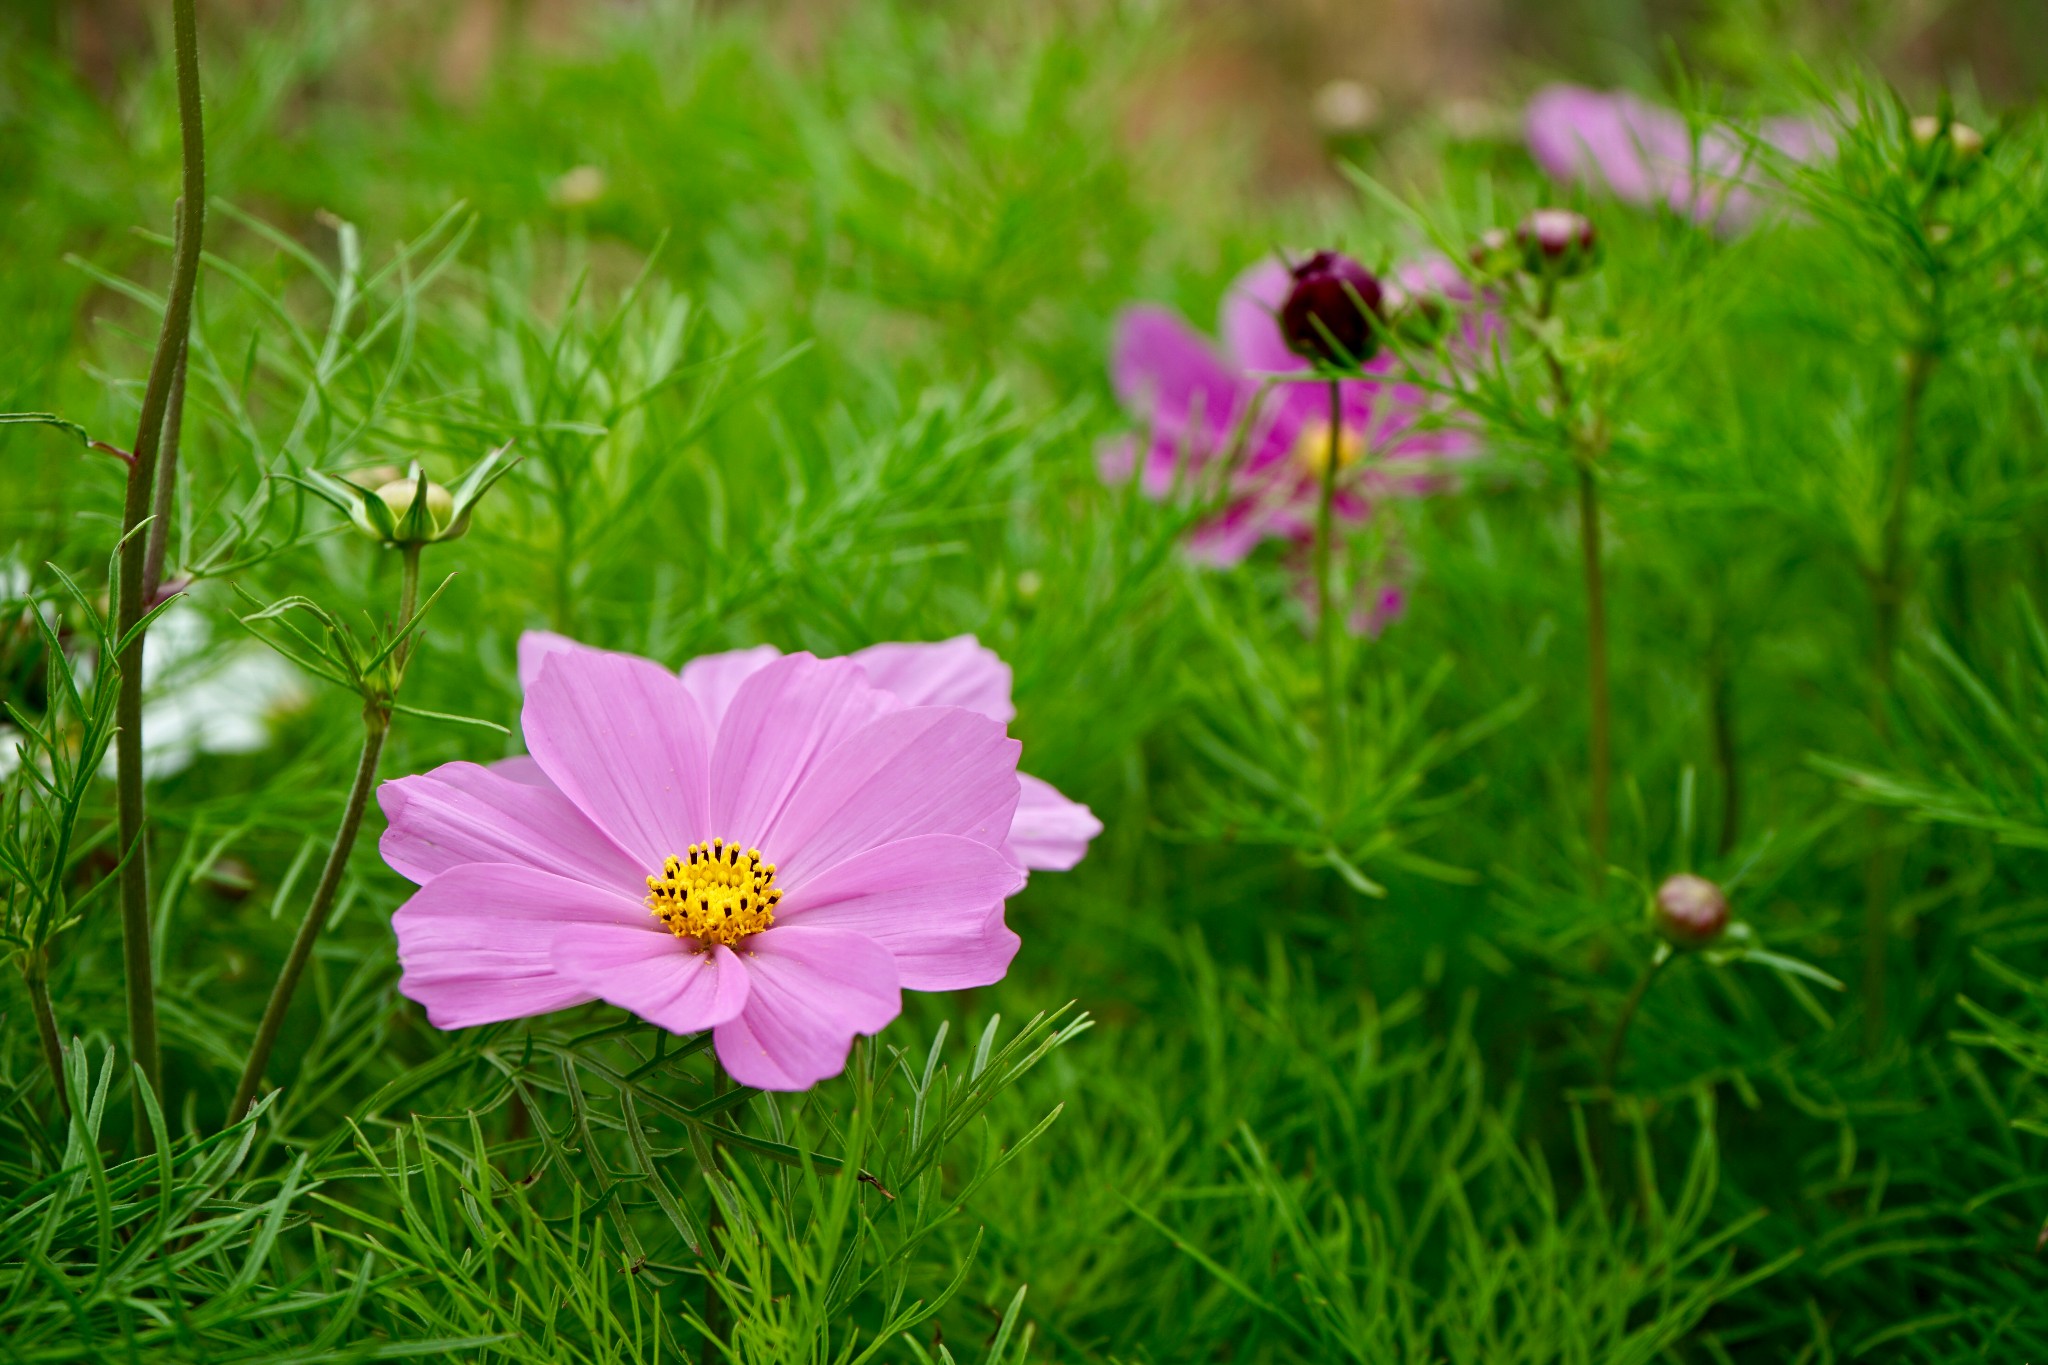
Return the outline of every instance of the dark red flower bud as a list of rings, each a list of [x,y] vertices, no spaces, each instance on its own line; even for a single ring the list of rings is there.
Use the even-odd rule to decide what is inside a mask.
[[[1583,215],[1567,210],[1545,208],[1536,210],[1526,217],[1516,230],[1516,241],[1521,250],[1524,267],[1533,274],[1567,277],[1581,273],[1593,265],[1597,257],[1598,240],[1594,225]]]
[[[1378,327],[1383,317],[1383,293],[1379,281],[1359,263],[1337,253],[1320,251],[1292,269],[1293,286],[1279,314],[1286,345],[1299,356],[1341,366],[1367,361],[1378,351]]]
[[[1701,947],[1718,940],[1728,926],[1730,915],[1726,894],[1713,882],[1692,874],[1677,874],[1666,879],[1658,888],[1653,898],[1652,915],[1657,932],[1676,946]]]

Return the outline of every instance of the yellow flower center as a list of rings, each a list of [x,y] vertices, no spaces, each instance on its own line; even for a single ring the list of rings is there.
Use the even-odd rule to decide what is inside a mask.
[[[685,857],[668,856],[661,875],[647,877],[649,910],[677,937],[695,938],[706,951],[713,945],[731,946],[773,925],[773,909],[784,893],[775,884],[776,865],[763,862],[760,851],[715,839],[708,843],[690,845]]]
[[[1304,424],[1293,446],[1293,456],[1302,469],[1320,479],[1327,469],[1332,451],[1331,428],[1327,420],[1315,419]],[[1341,471],[1358,462],[1365,453],[1365,443],[1358,432],[1348,424],[1339,427],[1336,443],[1337,468]]]

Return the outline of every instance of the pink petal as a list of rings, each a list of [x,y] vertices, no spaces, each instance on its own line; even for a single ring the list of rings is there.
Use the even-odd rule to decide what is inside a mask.
[[[847,659],[819,660],[808,654],[793,654],[774,661],[745,680],[736,691],[717,736],[711,759],[711,831],[730,841],[761,846],[771,861],[779,861],[778,851],[766,851],[769,834],[792,794],[825,755],[896,704],[887,694],[871,686],[860,666]]]
[[[849,656],[863,667],[870,682],[911,706],[959,706],[1005,723],[1016,717],[1011,698],[1013,672],[996,653],[981,645],[973,635],[961,635],[938,643],[883,643],[863,649]]]
[[[681,674],[682,682],[695,698],[709,726],[716,732],[740,684],[782,655],[774,645],[763,645],[699,657],[684,665]]]
[[[651,870],[713,832],[708,826],[709,735],[696,705],[677,676],[649,660],[579,648],[547,653],[526,696],[522,724],[530,751],[555,785],[622,848]]]
[[[379,849],[388,864],[414,883],[423,883],[453,868],[471,863],[512,863],[526,865],[629,894],[639,886],[648,871],[617,846],[553,786],[520,782],[472,763],[448,763],[430,772],[383,783],[377,797],[389,824]]]
[[[617,926],[669,937],[643,905],[627,896],[523,865],[501,864],[468,864],[438,876],[412,895],[392,916],[401,967],[400,992],[423,1005],[435,1027],[450,1029],[531,1016],[587,1002],[594,993],[555,970],[551,954],[557,931],[595,926]]]
[[[1129,481],[1137,471],[1139,455],[1139,445],[1135,438],[1121,437],[1106,441],[1099,446],[1097,452],[1098,475],[1105,484],[1115,485]]]
[[[772,830],[764,832],[758,845],[777,862],[782,883],[790,886],[869,848],[926,834],[954,834],[998,847],[1007,835],[1019,794],[1014,774],[1020,745],[1006,735],[1003,725],[961,708],[922,707],[900,710],[874,720],[822,758],[794,792]]]
[[[1092,839],[1101,833],[1103,826],[1087,806],[1064,797],[1050,783],[1020,772],[1021,796],[1008,839],[1009,850],[1025,867],[1036,870],[1067,871],[1083,858]]]
[[[515,755],[486,765],[491,772],[509,780],[530,785],[544,786],[553,789],[553,785],[539,765],[530,755]]]
[[[1622,94],[1610,94],[1572,85],[1552,85],[1532,97],[1525,115],[1526,140],[1535,159],[1552,178],[1564,184],[1602,185],[1626,201],[1648,206],[1661,196],[1666,169],[1674,162],[1681,167],[1689,160],[1690,136],[1683,119]]]
[[[1153,305],[1128,309],[1117,321],[1112,344],[1112,381],[1123,405],[1162,432],[1185,437],[1191,458],[1202,459],[1218,450],[1252,387],[1217,358],[1207,341],[1176,314]]]
[[[1266,257],[1240,274],[1225,295],[1221,308],[1220,330],[1231,359],[1241,371],[1253,374],[1308,369],[1307,363],[1288,348],[1277,321],[1277,313],[1294,286],[1288,264],[1276,256]]]
[[[898,1015],[901,1005],[896,966],[889,950],[857,933],[835,928],[779,925],[744,941],[741,954],[749,979],[749,995],[740,1016],[716,1027],[714,1038],[719,1059],[736,1081],[761,1089],[787,1091],[804,1089],[843,1070],[854,1035],[876,1033]]]
[[[522,691],[530,691],[538,680],[542,661],[554,653],[610,654],[555,632],[540,630],[529,630],[522,633],[517,645],[518,672]]]
[[[748,975],[738,956],[721,945],[706,953],[696,950],[694,940],[679,939],[665,929],[653,934],[615,926],[580,926],[556,935],[551,958],[557,970],[596,997],[680,1035],[716,1027],[738,1016],[748,999]]]
[[[926,835],[872,848],[790,887],[776,914],[776,925],[819,926],[853,931],[886,947],[894,956],[904,989],[949,990],[991,984],[1003,976],[1019,942],[1002,922],[1002,901],[1023,886],[1026,873],[1001,852],[982,843],[949,835]]]

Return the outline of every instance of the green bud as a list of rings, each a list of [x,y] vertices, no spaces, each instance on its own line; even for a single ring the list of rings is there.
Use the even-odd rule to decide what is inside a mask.
[[[453,488],[429,480],[416,462],[403,477],[388,469],[359,470],[339,477],[310,469],[293,480],[342,512],[360,533],[384,545],[414,547],[457,539],[466,533],[477,502],[513,467],[508,444],[494,450],[455,481]],[[372,484],[371,475],[389,475]]]
[[[1945,115],[1924,115],[1914,117],[1909,123],[1909,135],[1915,149],[1915,159],[1919,172],[1946,183],[1955,183],[1971,170],[1984,154],[1986,141],[1982,133],[1970,126]]]

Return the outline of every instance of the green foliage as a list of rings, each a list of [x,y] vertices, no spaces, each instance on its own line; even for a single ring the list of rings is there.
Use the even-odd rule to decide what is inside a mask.
[[[313,6],[272,26],[204,16],[214,203],[196,321],[160,636],[180,621],[207,664],[286,644],[299,680],[241,741],[202,731],[191,760],[152,770],[151,880],[166,1063],[159,1097],[126,1064],[113,862],[108,584],[124,441],[162,300],[177,162],[168,73],[146,66],[109,106],[36,39],[0,50],[8,337],[0,432],[0,927],[11,962],[0,1003],[0,1360],[643,1362],[1654,1362],[2048,1359],[2048,1173],[2048,634],[2031,604],[2048,601],[2048,131],[2037,113],[1952,109],[1990,136],[1975,169],[1927,161],[1909,120],[1952,103],[1847,72],[1793,85],[1754,5],[1716,12],[1714,42],[1781,87],[1685,90],[1694,111],[1836,105],[1837,160],[1803,167],[1759,157],[1784,212],[1737,236],[1590,195],[1602,264],[1457,378],[1413,355],[1486,452],[1432,497],[1388,498],[1345,549],[1353,584],[1404,574],[1406,618],[1343,646],[1345,780],[1325,783],[1329,731],[1295,557],[1272,545],[1226,574],[1181,553],[1220,486],[1162,504],[1098,476],[1098,448],[1128,432],[1103,364],[1116,309],[1165,299],[1206,325],[1227,280],[1272,246],[1338,240],[1375,263],[1451,251],[1557,197],[1518,150],[1418,122],[1364,165],[1280,192],[1233,129],[1192,137],[1162,118],[1200,7],[876,3],[796,28],[757,8],[654,4],[586,18],[563,43],[510,43],[459,98],[442,89],[409,7]],[[398,993],[389,915],[408,892],[364,834],[266,1072],[278,1088],[232,1127],[227,1103],[344,801],[365,695],[387,700],[404,663],[384,774],[515,751],[518,633],[539,626],[667,662],[759,641],[825,653],[973,631],[1013,665],[1026,768],[1090,803],[1107,828],[1075,872],[1036,876],[1008,911],[1026,946],[1000,987],[912,1001],[839,1079],[794,1098],[725,1087],[706,1050],[602,1008],[443,1035]],[[1611,618],[1617,780],[1608,893],[1587,892],[1584,639],[1570,441],[1597,432]],[[1677,870],[1720,881],[1747,935],[1672,960],[1640,1003],[1609,1084],[1601,1059],[1653,944],[1641,906]],[[429,547],[432,611],[401,611],[403,557],[382,546],[429,509],[368,491],[401,477],[449,486],[468,533]],[[1867,1045],[1857,978],[1869,867],[1885,868],[1887,1015]],[[148,680],[154,705],[181,695],[177,660]]]

